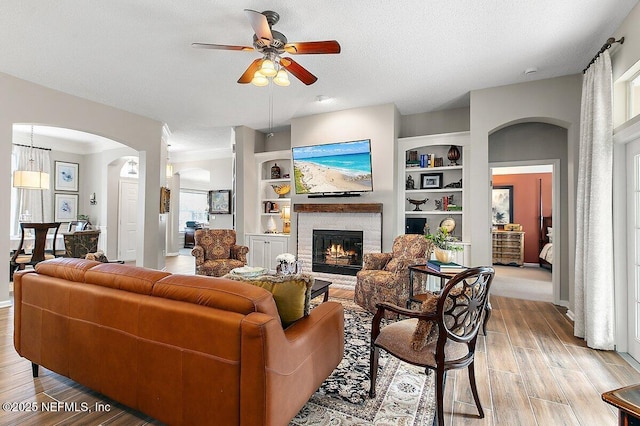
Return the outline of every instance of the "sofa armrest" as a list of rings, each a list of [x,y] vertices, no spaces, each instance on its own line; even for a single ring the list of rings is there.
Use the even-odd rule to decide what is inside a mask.
[[[240,382],[241,396],[240,406],[241,418],[241,425],[266,424],[287,424],[342,360],[344,352],[344,313],[341,303],[328,301],[311,310],[310,315],[299,320],[284,331],[277,319],[258,312],[247,315],[242,324],[242,365]]]
[[[363,270],[382,270],[392,257],[392,253],[365,253],[363,256]]]
[[[197,245],[192,249],[191,253],[195,258],[195,262],[196,266],[198,265],[202,265],[204,262],[204,255],[205,251],[203,247]]]
[[[250,249],[246,246],[238,245],[235,244],[231,246],[231,258],[239,260],[245,263],[246,265],[247,261],[247,254],[249,250]]]

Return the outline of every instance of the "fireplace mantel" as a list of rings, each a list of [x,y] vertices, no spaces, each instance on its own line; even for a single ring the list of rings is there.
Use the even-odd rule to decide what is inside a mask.
[[[383,209],[383,203],[359,203],[337,204],[294,204],[293,211],[299,213],[382,213]]]

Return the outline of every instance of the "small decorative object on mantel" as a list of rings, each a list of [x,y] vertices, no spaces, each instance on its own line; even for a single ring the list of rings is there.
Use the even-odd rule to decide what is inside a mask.
[[[450,166],[458,166],[457,162],[460,158],[460,152],[457,146],[453,145],[452,145],[449,150],[447,154],[447,158],[451,161]]]
[[[436,200],[434,201],[435,205],[435,210],[439,211],[442,210],[443,210],[443,201],[441,200]]]
[[[277,163],[274,163],[274,166],[271,167],[271,179],[280,179],[281,177],[281,170]]]
[[[290,184],[283,184],[281,185],[272,185],[273,190],[279,195],[279,198],[285,198],[286,194],[290,193],[291,186],[290,188]]]
[[[420,205],[425,204],[428,200],[428,198],[422,199],[424,200],[417,200],[409,198],[407,198],[407,202],[408,201],[415,206],[415,207],[413,211],[422,211],[419,207]]]
[[[415,189],[415,184],[414,180],[411,175],[408,175],[407,179],[406,180],[406,189]]]

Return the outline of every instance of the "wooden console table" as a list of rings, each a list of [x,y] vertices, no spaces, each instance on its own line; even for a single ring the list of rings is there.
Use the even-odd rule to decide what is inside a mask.
[[[606,392],[602,394],[602,399],[606,402],[618,408],[619,410],[619,417],[618,426],[640,426],[640,384],[637,384]]]

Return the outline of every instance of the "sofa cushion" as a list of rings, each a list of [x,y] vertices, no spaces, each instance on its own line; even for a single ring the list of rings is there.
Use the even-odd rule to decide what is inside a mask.
[[[219,309],[245,314],[253,312],[259,312],[274,316],[278,314],[272,295],[268,292],[251,285],[240,286],[237,282],[221,278],[213,277],[173,274],[158,281],[154,286],[152,292],[153,296],[182,301]]]
[[[304,274],[288,275],[265,275],[248,278],[231,274],[227,274],[224,278],[245,282],[268,290],[273,296],[283,326],[286,327],[301,318],[308,315],[310,311],[310,298],[314,280],[312,276]]]
[[[154,284],[159,280],[170,275],[170,273],[152,269],[140,267],[133,267],[129,265],[114,263],[102,263],[96,262],[98,265],[92,268],[85,273],[85,283],[114,288],[142,294],[150,295]],[[94,262],[90,261],[85,260],[85,262]]]
[[[56,258],[41,262],[35,265],[35,271],[39,274],[60,278],[71,281],[78,282],[85,282],[85,272],[90,269],[100,264],[100,262],[75,258]]]

